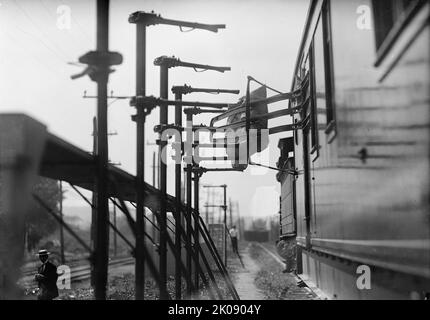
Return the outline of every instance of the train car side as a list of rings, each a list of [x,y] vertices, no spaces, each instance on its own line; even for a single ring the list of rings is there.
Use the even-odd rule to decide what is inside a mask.
[[[294,158],[296,169],[300,171],[295,180],[295,195],[297,222],[297,244],[301,247],[302,276],[318,287],[329,297],[342,299],[407,298],[422,298],[430,292],[430,244],[429,163],[430,111],[429,50],[430,46],[429,5],[428,1],[412,1],[384,37],[379,33],[382,27],[376,1],[351,0],[347,1],[333,0],[329,1],[312,1],[297,62],[293,88],[309,73],[311,83],[308,102],[302,113],[294,119],[303,123],[304,127],[294,133]],[[362,287],[357,283],[364,269],[361,265],[369,267],[371,285]]]

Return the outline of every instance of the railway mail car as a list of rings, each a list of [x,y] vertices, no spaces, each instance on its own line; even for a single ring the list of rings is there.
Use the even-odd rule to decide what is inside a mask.
[[[311,2],[296,63],[292,89],[299,87],[302,80],[308,75],[310,84],[302,112],[293,118],[302,128],[294,131],[294,164],[298,173],[291,184],[294,188],[294,213],[296,229],[287,231],[295,233],[301,265],[298,271],[305,281],[319,288],[330,299],[424,299],[430,295],[430,261],[429,148],[430,144],[429,67],[430,30],[429,25],[429,1],[385,0],[316,0]]]

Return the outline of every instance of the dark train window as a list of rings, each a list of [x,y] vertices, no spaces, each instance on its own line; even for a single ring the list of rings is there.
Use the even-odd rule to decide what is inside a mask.
[[[323,42],[324,57],[325,73],[325,85],[326,107],[326,133],[330,133],[334,129],[335,125],[335,113],[334,90],[333,68],[332,45],[331,20],[330,9],[330,1],[325,1],[322,8],[322,20]]]
[[[329,144],[335,136],[335,119],[334,88],[332,53],[332,41],[330,19],[329,1],[325,1],[322,8],[313,37],[312,52],[312,72],[311,72],[313,88],[313,111],[312,118],[313,124],[312,143],[313,151],[319,148],[318,141],[318,130],[325,130],[325,133],[330,135],[328,139]]]
[[[418,5],[421,5],[427,1],[420,0],[373,0],[373,12],[374,18],[375,36],[376,46],[378,50],[382,47],[384,43],[389,36],[395,26],[402,24]]]
[[[318,121],[318,98],[320,95],[318,88],[316,84],[316,72],[315,49],[315,38],[311,44],[309,50],[310,74],[310,83],[309,81],[311,95],[310,104],[310,113],[311,135],[311,154],[314,154],[313,160],[317,159],[319,152],[319,144]]]

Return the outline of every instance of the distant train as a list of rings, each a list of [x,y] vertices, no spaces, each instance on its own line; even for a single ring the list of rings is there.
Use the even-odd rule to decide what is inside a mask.
[[[303,127],[295,131],[293,137],[280,140],[281,156],[278,163],[279,169],[294,168],[296,175],[278,173],[278,179],[281,183],[281,211],[280,222],[281,238],[292,239],[297,243],[298,274],[308,283],[318,288],[330,299],[428,299],[430,294],[430,196],[429,192],[430,150],[430,60],[429,1],[382,0],[313,0],[310,6],[296,63],[292,89],[299,87],[302,80],[309,76],[309,89],[304,99],[302,112],[294,117],[294,122],[301,123]]]

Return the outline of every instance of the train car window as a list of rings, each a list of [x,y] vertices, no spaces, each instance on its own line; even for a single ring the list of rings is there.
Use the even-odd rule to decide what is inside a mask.
[[[331,21],[330,6],[330,1],[325,1],[322,8],[322,22],[323,42],[324,60],[325,84],[326,124],[326,128],[325,132],[328,134],[335,131],[335,112],[334,89],[334,75],[333,66],[332,43]],[[332,141],[334,134],[328,139]]]
[[[324,128],[327,124],[327,108],[329,104],[329,101],[327,101],[327,88],[326,81],[325,58],[324,46],[323,33],[323,26],[320,18],[314,35],[314,77],[315,91],[316,113],[316,117],[317,123],[321,124]]]
[[[302,68],[303,60],[303,54],[302,52],[299,65],[300,67],[296,75],[296,77],[294,81],[294,88],[292,89],[296,89],[300,86],[301,80],[303,76],[303,66]],[[297,130],[294,130],[293,134],[296,145],[298,145],[298,134]],[[289,100],[289,108],[291,108],[297,106],[297,103],[293,103],[292,100]],[[298,120],[294,114],[293,119],[294,123],[296,123],[299,121]]]
[[[311,132],[311,149],[310,153],[314,155],[312,160],[315,161],[319,154],[319,147],[318,138],[319,140],[318,131],[318,118],[317,103],[319,92],[317,91],[316,80],[316,72],[315,68],[316,64],[315,57],[315,41],[313,40],[310,46],[309,51],[310,73],[310,90],[311,94],[309,116],[310,116]]]
[[[318,155],[318,148],[319,130],[324,130],[328,137],[328,144],[332,141],[336,134],[335,125],[335,119],[334,88],[332,54],[332,43],[330,19],[329,2],[325,1],[322,8],[321,14],[318,19],[312,41],[312,50],[311,77],[313,81],[312,95],[313,110],[312,117],[313,124],[312,129],[312,153],[316,152],[315,160]]]
[[[378,65],[395,41],[402,30],[418,10],[421,6],[425,4],[427,0],[373,0],[372,2],[374,19],[375,41],[378,54],[378,59],[375,65]]]
[[[309,85],[304,96],[304,103],[303,108],[301,112],[301,117],[303,122],[307,121],[306,117],[307,118],[310,112],[309,107],[309,102],[311,94],[311,86]],[[310,62],[311,64],[310,58],[310,54],[308,53],[302,63],[300,67],[299,79],[304,79],[305,75],[311,73],[310,70]],[[312,79],[311,76],[310,79]]]

